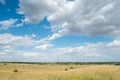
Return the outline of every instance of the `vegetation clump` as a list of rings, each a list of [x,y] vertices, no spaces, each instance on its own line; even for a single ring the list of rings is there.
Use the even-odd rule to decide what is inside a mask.
[[[119,65],[120,67],[120,63],[115,63],[115,65]]]
[[[67,67],[65,70],[66,71],[68,71]]]
[[[19,71],[17,70],[16,68],[14,71],[15,73]]]
[[[4,65],[7,65],[7,63],[4,63]]]
[[[74,69],[74,67],[70,67],[70,69]]]

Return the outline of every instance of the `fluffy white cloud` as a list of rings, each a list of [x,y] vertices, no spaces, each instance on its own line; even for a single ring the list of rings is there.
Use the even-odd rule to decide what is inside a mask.
[[[53,44],[42,44],[44,45],[37,46],[33,49],[37,50],[45,50],[51,47],[53,47]]]
[[[18,48],[25,48],[27,49],[35,45],[38,45],[34,43],[37,42],[31,38],[33,37],[31,36],[17,36],[10,34],[0,34],[0,61],[22,61],[22,59],[25,59],[25,61],[27,57],[28,58],[30,59],[30,57],[36,57],[38,54],[34,52],[25,51],[22,49],[22,50]]]
[[[111,47],[120,47],[120,40],[115,40],[113,41],[108,44],[107,45]]]
[[[20,23],[15,25],[16,27],[20,27],[24,25],[24,23]]]
[[[99,0],[94,1],[92,0],[75,0],[74,5],[70,11],[67,11],[70,9],[65,9],[63,6],[63,11],[59,11],[54,14],[50,15],[48,18],[49,21],[53,24],[52,26],[52,30],[54,31],[58,30],[56,31],[60,34],[73,34],[82,35],[93,36],[100,35],[114,37],[119,37],[120,32],[119,23],[120,16],[119,15],[120,13],[118,5],[120,5],[119,3],[120,1],[118,0],[114,1],[110,0],[106,0],[103,4],[103,1]]]
[[[10,47],[11,46],[6,46],[4,50],[2,51],[0,51],[0,60],[3,61],[3,60],[6,61],[34,61],[45,61],[43,62],[48,61],[119,61],[120,51],[120,47],[110,46],[107,45],[111,43],[105,43],[99,42],[101,43],[85,43],[85,45],[81,46],[72,47],[68,47],[56,48],[54,47],[50,49],[46,49],[48,50],[41,52],[43,51],[32,51],[32,52],[21,50],[16,50]],[[42,46],[38,48],[40,49],[38,50],[42,50],[40,48],[44,49],[43,48]]]
[[[45,1],[41,0],[20,0],[20,5],[19,3],[20,9],[18,9],[18,13],[21,14],[25,14],[26,15],[24,20],[25,22],[38,23],[39,22],[45,17],[58,9],[60,8],[58,7],[60,7],[67,1],[65,0],[60,1],[62,0],[43,0]]]
[[[5,0],[0,0],[1,5],[2,4],[6,4]]]
[[[21,52],[21,55],[25,57],[35,57],[39,55],[38,53],[32,52]]]
[[[20,0],[20,5],[19,3],[20,8],[18,12],[24,14],[25,16],[25,17],[24,21],[27,22],[36,23],[40,22],[43,18],[47,16],[48,21],[51,23],[51,27],[53,32],[56,34],[62,35],[74,34],[81,35],[94,36],[98,35],[109,36],[114,38],[119,37],[120,31],[119,22],[120,18],[119,13],[120,15],[119,4],[120,6],[120,1],[118,0],[112,1],[114,0],[105,0],[104,2],[100,0],[76,0],[72,1],[62,0],[46,0],[42,1],[38,0]]]
[[[49,52],[49,53],[53,53],[55,55],[51,55],[57,57],[58,60],[73,61],[115,61],[115,60],[119,61],[120,52],[120,48],[119,46],[115,47],[113,46],[109,46],[107,45],[111,43],[112,42],[108,43],[98,42],[100,43],[85,43],[85,45],[81,46],[71,47],[55,48],[50,51]],[[66,59],[63,59],[64,58]]]
[[[92,56],[93,58],[93,56],[98,57],[102,56],[98,53],[100,52],[97,52],[96,47],[90,46],[79,46],[77,47],[70,47],[62,48],[58,48],[54,50],[54,53],[56,53],[60,55],[62,54],[63,55],[72,55],[70,56],[75,55],[76,55],[84,57],[88,57]]]
[[[35,58],[38,54],[39,53],[35,53],[22,51],[13,50],[13,52],[12,53],[8,52],[5,52],[5,50],[1,52],[0,53],[0,60],[3,61],[19,61],[17,62],[24,61],[28,61],[31,60],[32,61],[33,56]],[[32,58],[31,59],[31,57],[32,57]],[[28,59],[29,57],[29,60]]]
[[[39,43],[44,44],[49,43],[54,40],[62,36],[64,36],[57,33],[53,34],[52,35],[39,40],[39,41],[36,42]]]
[[[10,19],[8,20],[0,21],[0,30],[6,30],[10,28],[11,27],[16,26],[14,25],[17,21],[17,19]]]
[[[5,48],[15,47],[20,46],[26,47],[34,44],[33,43],[34,41],[30,38],[32,37],[28,37],[24,36],[26,37],[22,36],[15,36],[11,34],[0,34],[0,47]]]

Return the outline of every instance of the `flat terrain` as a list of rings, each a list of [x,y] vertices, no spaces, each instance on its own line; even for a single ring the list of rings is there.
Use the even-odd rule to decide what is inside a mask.
[[[120,80],[120,66],[114,65],[59,65],[51,64],[53,65],[47,64],[43,65],[33,64],[14,64],[10,63],[4,64],[5,63],[0,63],[0,80]]]

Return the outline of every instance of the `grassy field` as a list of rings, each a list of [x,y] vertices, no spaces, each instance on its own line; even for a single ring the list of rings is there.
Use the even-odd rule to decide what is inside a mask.
[[[4,64],[5,63],[0,63],[0,80],[120,80],[120,66],[114,65],[59,65],[51,64],[53,65],[48,64],[44,65],[32,64],[14,64],[10,63]]]

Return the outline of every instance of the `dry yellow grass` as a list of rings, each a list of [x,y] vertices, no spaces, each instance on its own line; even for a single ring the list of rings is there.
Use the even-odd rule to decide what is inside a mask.
[[[0,63],[0,80],[120,80],[120,66],[111,65],[45,65],[29,64],[14,64],[8,63],[10,64],[5,65],[2,63]],[[74,69],[70,69],[71,66],[73,66]],[[14,70],[19,70],[15,72]],[[66,72],[65,69],[68,69]]]

